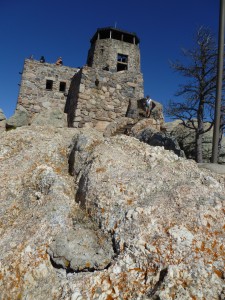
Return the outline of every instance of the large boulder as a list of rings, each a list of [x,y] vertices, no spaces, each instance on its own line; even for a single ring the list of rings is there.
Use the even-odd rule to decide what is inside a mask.
[[[31,122],[33,125],[37,125],[44,126],[44,125],[49,126],[53,126],[58,128],[67,127],[67,115],[60,109],[58,108],[52,109],[53,108],[44,110],[37,114],[33,117]]]
[[[160,131],[158,131],[152,127],[148,127],[139,132],[134,136],[137,138],[141,141],[146,143],[152,146],[159,146],[164,147],[164,149],[173,151],[175,154],[181,157],[185,157],[184,151],[182,150],[181,149],[175,137],[169,133]]]
[[[53,299],[54,291],[57,287],[58,277],[50,261],[47,250],[54,237],[72,228],[72,211],[77,209],[74,203],[74,186],[72,178],[68,173],[67,155],[71,141],[76,131],[67,129],[58,129],[50,127],[38,127],[24,126],[13,130],[7,131],[1,134],[0,155],[1,166],[0,171],[0,220],[0,232],[1,236],[0,243],[1,254],[0,277],[0,299]]]
[[[0,291],[1,299],[51,299],[67,300],[84,299],[129,299],[133,300],[156,299],[225,299],[224,271],[225,267],[224,232],[225,193],[224,188],[225,175],[215,173],[206,169],[199,169],[195,162],[183,159],[162,147],[153,147],[134,138],[123,135],[105,138],[100,133],[90,129],[61,128],[34,126],[18,128],[14,131],[4,132],[1,137],[0,154],[1,163],[0,174],[1,202],[0,200],[1,232],[0,246],[1,252],[0,279]]]
[[[0,133],[4,132],[6,129],[6,118],[1,108],[0,111]]]
[[[184,126],[180,120],[176,120],[172,122],[165,123],[164,126],[167,132],[174,136],[177,140],[181,148],[185,153],[186,157],[191,159],[195,159],[195,134],[194,130],[192,130]],[[213,127],[211,130],[203,134],[203,142],[202,146],[203,154],[203,162],[210,162],[211,157],[212,153]],[[219,163],[225,163],[225,140],[224,135],[222,138],[220,154],[219,159]],[[209,127],[209,123],[205,123],[203,127],[207,128]]]
[[[215,172],[219,174],[225,174],[225,166],[224,164],[212,163],[200,163],[198,164],[199,168],[203,168],[213,171],[211,172]]]
[[[195,162],[182,159],[170,151],[166,151],[161,147],[151,147],[131,137],[119,136],[97,142],[85,134],[78,137],[74,147],[74,170],[78,170],[76,174],[78,189],[76,200],[89,214],[92,220],[99,223],[102,230],[111,233],[117,258],[111,265],[107,272],[99,273],[87,278],[85,286],[77,282],[77,292],[85,298],[98,299],[107,299],[108,294],[113,299],[212,299],[217,299],[225,297],[224,272],[224,195],[223,175],[213,174],[207,170],[199,169]],[[81,140],[82,149],[78,146]],[[90,291],[95,291],[90,297]],[[74,286],[70,283],[70,290]]]
[[[29,115],[28,111],[23,107],[24,106],[18,105],[15,112],[13,116],[8,119],[7,118],[6,124],[6,128],[9,129],[15,128],[28,125],[29,123]]]

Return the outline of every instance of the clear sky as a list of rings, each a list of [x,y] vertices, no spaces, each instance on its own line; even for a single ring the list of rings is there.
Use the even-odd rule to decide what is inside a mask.
[[[161,103],[165,106],[174,95],[182,78],[171,70],[169,60],[182,59],[180,48],[191,48],[194,34],[199,26],[203,25],[210,28],[217,38],[219,19],[219,0],[144,0],[130,1],[114,0],[110,1],[104,0],[66,0],[62,1],[56,0],[0,0],[0,47],[1,59],[0,82],[0,106],[7,118],[13,115],[16,105],[20,82],[24,59],[33,54],[35,59],[39,60],[42,54],[46,57],[46,62],[54,63],[58,57],[62,56],[64,65],[75,67],[83,66],[86,62],[87,55],[90,44],[90,40],[97,28],[112,26],[128,31],[135,32],[140,39],[141,61],[141,68],[144,78],[145,95],[149,94],[151,98]]]

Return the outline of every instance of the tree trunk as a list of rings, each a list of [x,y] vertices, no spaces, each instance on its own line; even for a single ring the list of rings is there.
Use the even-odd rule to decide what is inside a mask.
[[[202,151],[202,140],[204,129],[203,131],[204,124],[203,120],[204,112],[204,99],[201,95],[200,97],[200,101],[197,113],[197,119],[198,125],[197,123],[196,140],[196,160],[198,163],[202,163],[203,162]]]
[[[202,149],[202,134],[196,133],[196,145],[195,143],[196,149],[196,162],[201,163],[203,162]]]
[[[217,158],[217,162],[218,162],[222,146],[222,141],[224,129],[223,128],[222,118],[221,117],[220,126],[219,138],[218,145],[218,149]]]

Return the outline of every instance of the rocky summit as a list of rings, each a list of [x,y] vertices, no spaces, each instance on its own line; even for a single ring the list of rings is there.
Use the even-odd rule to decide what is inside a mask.
[[[179,157],[175,153],[160,146],[151,146],[133,137],[124,135],[106,136],[92,129],[59,128],[31,125],[1,133],[0,156],[0,212],[1,216],[0,227],[1,234],[0,245],[0,300],[11,299],[41,300],[46,299],[83,300],[139,299],[168,300],[225,299],[225,175],[198,166],[194,161]]]

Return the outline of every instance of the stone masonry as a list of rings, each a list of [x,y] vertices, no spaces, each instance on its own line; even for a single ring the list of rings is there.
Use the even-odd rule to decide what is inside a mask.
[[[117,73],[93,68],[86,66],[75,75],[72,81],[67,101],[67,105],[65,111],[68,115],[68,125],[71,127],[81,127],[86,126],[95,127],[100,130],[105,128],[109,123],[118,118],[126,116],[127,111],[130,99],[138,99],[143,98],[143,81],[142,74],[134,71],[121,71]]]
[[[111,122],[124,117],[132,118],[137,120],[145,118],[145,114],[143,109],[143,105],[141,105],[142,112],[140,114],[140,104],[144,97],[143,76],[141,72],[140,61],[140,56],[139,39],[135,33],[129,32],[115,28],[109,27],[98,28],[91,40],[91,45],[87,57],[87,64],[81,68],[74,68],[41,62],[29,59],[25,60],[20,89],[15,116],[22,113],[26,115],[26,121],[22,125],[18,122],[16,116],[8,126],[14,127],[21,126],[33,123],[38,124],[42,123],[57,124],[59,119],[66,119],[66,115],[63,112],[67,113],[67,126],[77,128],[92,127],[103,132]],[[56,115],[50,116],[50,111],[55,112]],[[60,115],[56,110],[61,112],[61,117],[55,117]],[[163,117],[161,113],[159,118],[163,120]],[[51,122],[50,118],[56,118]]]
[[[140,71],[140,58],[139,39],[135,33],[131,33],[121,30],[115,28],[107,27],[98,29],[97,31],[91,40],[91,46],[89,52],[88,51],[87,65],[94,68],[104,68],[107,66],[110,71],[116,72],[120,69],[124,69],[135,72]]]
[[[39,113],[44,110],[49,109],[60,108],[64,110],[67,95],[71,80],[74,75],[79,69],[65,66],[60,66],[53,64],[46,63],[42,63],[36,60],[26,59],[24,65],[21,82],[20,90],[18,98],[17,107],[21,106],[27,110],[31,119],[35,114]]]
[[[140,68],[140,58],[139,39],[136,34],[109,27],[98,29],[91,41],[91,45],[87,59],[87,65],[82,68],[79,73],[75,75],[70,87],[69,93],[65,110],[68,115],[68,125],[71,127],[80,127],[87,126],[94,127],[100,130],[104,130],[107,125],[115,119],[127,116],[129,104],[143,98],[143,77]]]

